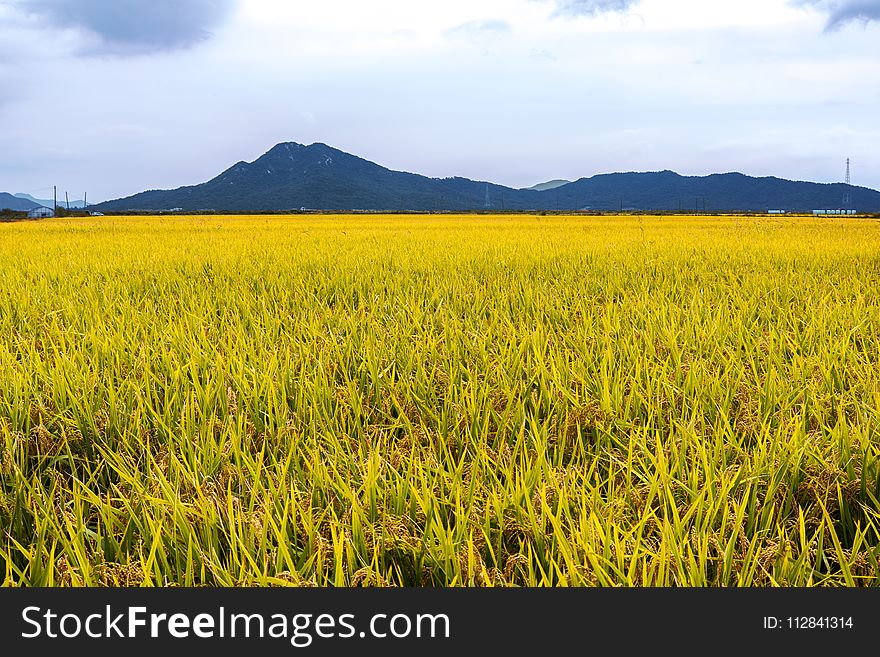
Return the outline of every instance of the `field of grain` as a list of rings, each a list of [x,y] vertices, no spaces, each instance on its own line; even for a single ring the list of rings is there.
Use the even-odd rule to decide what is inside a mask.
[[[250,217],[97,217],[0,225],[0,575],[5,585],[531,585],[875,585],[880,583],[880,222],[850,218],[465,216],[254,216]]]

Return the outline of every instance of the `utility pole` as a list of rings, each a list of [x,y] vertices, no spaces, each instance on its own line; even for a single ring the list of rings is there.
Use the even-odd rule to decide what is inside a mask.
[[[57,200],[57,186],[53,186],[53,214],[57,209],[58,205]]]
[[[65,192],[66,205],[67,207],[68,212],[70,211],[70,207],[68,193],[69,192]]]
[[[85,209],[87,206],[87,192],[84,192],[83,208]]]

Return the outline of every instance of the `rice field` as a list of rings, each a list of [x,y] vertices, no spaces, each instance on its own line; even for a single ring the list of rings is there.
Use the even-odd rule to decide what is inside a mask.
[[[101,217],[0,224],[0,577],[6,586],[776,586],[859,586],[880,584],[880,222],[867,219],[792,217],[355,216]]]

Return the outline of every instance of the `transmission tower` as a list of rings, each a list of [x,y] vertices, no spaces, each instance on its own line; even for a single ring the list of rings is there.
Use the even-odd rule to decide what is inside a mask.
[[[851,202],[851,193],[850,191],[851,179],[850,160],[848,157],[846,163],[845,187],[843,197],[843,209],[849,209]]]
[[[485,195],[485,208],[490,210],[491,206],[489,187],[488,183],[486,184]]]

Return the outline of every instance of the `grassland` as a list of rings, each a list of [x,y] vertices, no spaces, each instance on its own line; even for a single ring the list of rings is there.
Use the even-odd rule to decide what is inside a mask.
[[[880,223],[871,220],[795,218],[257,216],[58,219],[0,226],[0,571],[6,585],[875,585],[880,583]]]

